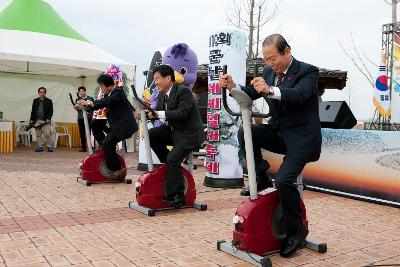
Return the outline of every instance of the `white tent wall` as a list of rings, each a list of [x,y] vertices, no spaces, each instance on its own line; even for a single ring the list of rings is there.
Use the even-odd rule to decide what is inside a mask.
[[[29,120],[31,109],[33,99],[38,97],[37,89],[42,86],[47,89],[47,97],[52,99],[54,110],[53,121],[64,122],[76,122],[76,112],[72,107],[67,93],[71,93],[75,99],[78,86],[86,86],[88,94],[93,96],[96,86],[96,76],[83,78],[77,78],[61,76],[56,76],[34,75],[24,74],[0,73],[0,109],[3,113],[3,118],[8,120],[23,121]]]
[[[3,118],[7,120],[19,122],[20,121],[29,121],[31,109],[33,99],[38,97],[37,89],[42,86],[47,89],[47,97],[53,100],[54,115],[52,119],[54,122],[77,123],[77,114],[70,102],[68,93],[71,93],[75,100],[76,96],[77,88],[82,85],[86,87],[88,95],[95,97],[94,93],[97,86],[97,75],[83,78],[79,78],[60,76],[37,75],[8,73],[0,72],[0,111],[3,112]],[[128,152],[133,152],[135,143],[133,137],[126,141]],[[128,99],[132,102],[131,92],[129,91]],[[128,81],[129,88],[133,81]]]

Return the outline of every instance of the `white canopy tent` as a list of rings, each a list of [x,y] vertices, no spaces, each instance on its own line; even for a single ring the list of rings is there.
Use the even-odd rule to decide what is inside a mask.
[[[116,64],[125,72],[129,80],[133,82],[135,66],[100,49],[91,43],[65,23],[48,3],[41,0],[13,0],[0,14],[0,109],[5,119],[18,121],[29,119],[32,101],[37,95],[37,89],[42,86],[47,88],[47,96],[53,100],[54,106],[53,121],[76,122],[76,112],[72,109],[67,93],[75,93],[78,86],[86,86],[89,95],[93,96],[96,85],[96,76],[106,70],[110,64]]]

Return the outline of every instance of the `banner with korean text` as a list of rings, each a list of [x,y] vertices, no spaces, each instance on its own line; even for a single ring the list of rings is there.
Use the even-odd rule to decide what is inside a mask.
[[[243,186],[243,171],[239,159],[239,146],[237,136],[240,122],[238,118],[230,116],[224,109],[222,103],[222,89],[220,88],[218,80],[223,71],[223,65],[228,65],[228,74],[232,75],[234,81],[238,84],[244,85],[246,77],[246,52],[247,36],[245,32],[236,28],[221,28],[212,32],[209,38],[209,66],[208,81],[207,138],[205,165],[206,171],[204,185],[212,187],[234,188]],[[234,98],[228,97],[227,101],[230,108],[234,111],[240,110]]]

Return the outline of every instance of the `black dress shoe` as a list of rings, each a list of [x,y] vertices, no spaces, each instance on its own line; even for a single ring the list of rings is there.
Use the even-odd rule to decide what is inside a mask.
[[[123,181],[126,176],[127,170],[126,168],[122,168],[122,169],[116,171],[111,174],[110,179],[116,181]]]
[[[273,187],[273,185],[272,180],[267,176],[262,177],[261,179],[257,177],[258,182],[259,181],[261,181],[257,183],[257,191],[261,191],[267,188],[272,187]],[[247,188],[242,189],[240,193],[240,195],[245,196],[250,196],[250,191],[249,187],[245,187]]]
[[[306,238],[308,234],[308,229],[303,225],[301,225],[299,230],[295,236],[291,237],[284,241],[283,245],[280,250],[280,255],[285,258],[289,257],[294,254],[297,250],[302,248],[305,246],[306,242]]]
[[[87,152],[87,150],[85,149],[80,149],[79,152]]]
[[[176,194],[175,196],[169,199],[165,200],[164,201],[170,205],[174,207],[180,207],[184,205],[184,196],[181,194]]]

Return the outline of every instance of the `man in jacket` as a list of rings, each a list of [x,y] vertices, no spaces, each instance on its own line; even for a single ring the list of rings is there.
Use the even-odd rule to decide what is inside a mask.
[[[53,143],[51,138],[51,134],[50,125],[53,114],[53,105],[52,100],[46,97],[47,91],[45,87],[40,87],[38,90],[39,97],[33,100],[30,119],[30,124],[34,124],[37,140],[37,147],[34,152],[44,152],[44,144],[46,144],[48,152],[52,152],[54,151],[53,147]],[[42,139],[44,135],[44,140]]]
[[[274,34],[267,37],[263,43],[263,55],[268,66],[264,68],[263,77],[257,77],[251,82],[251,86],[242,86],[236,85],[229,74],[220,76],[220,85],[230,90],[243,90],[254,100],[261,97],[261,93],[267,94],[272,101],[273,109],[277,111],[266,125],[252,125],[252,134],[254,154],[258,184],[257,189],[261,190],[272,185],[265,174],[269,167],[269,163],[262,158],[261,148],[276,153],[285,155],[282,163],[275,178],[275,185],[279,193],[282,207],[284,225],[286,232],[286,238],[280,252],[281,256],[288,257],[301,247],[308,233],[308,229],[302,222],[302,213],[300,207],[300,195],[295,184],[298,177],[307,163],[318,160],[320,156],[322,139],[319,117],[318,96],[317,87],[319,75],[319,70],[314,66],[296,60],[291,54],[291,49],[284,37],[278,34]],[[242,148],[244,148],[244,136],[242,128],[239,132],[239,141]],[[249,194],[248,190],[243,190],[245,195]]]
[[[94,110],[98,110],[107,107],[107,118],[110,126],[109,131],[103,140],[99,140],[98,138],[104,135],[103,130],[96,127],[92,124],[92,130],[97,142],[100,144],[104,152],[107,166],[113,173],[110,179],[119,180],[126,175],[126,169],[122,169],[116,151],[116,146],[119,142],[132,136],[138,129],[136,121],[134,117],[133,109],[128,100],[122,87],[115,85],[113,78],[107,74],[101,74],[96,80],[105,96],[101,99],[93,101],[80,100],[78,105],[89,106]]]
[[[81,143],[81,148],[78,152],[86,152],[87,150],[87,145],[84,122],[83,113],[81,109],[75,107],[78,113],[77,116],[77,120],[79,128],[80,137]],[[94,101],[93,97],[87,95],[85,86],[80,86],[78,89],[79,98],[76,99],[76,103],[83,99],[84,100],[89,100],[93,102]],[[92,120],[92,115],[93,115],[91,111],[88,111],[88,115],[87,113],[88,118],[89,128]]]
[[[149,135],[151,147],[158,157],[161,162],[168,164],[168,169],[165,190],[166,188],[166,202],[177,207],[184,205],[184,179],[181,164],[184,159],[195,149],[199,148],[204,139],[203,127],[199,111],[191,91],[188,87],[175,83],[174,70],[168,65],[160,65],[153,70],[154,76],[154,81],[160,92],[156,108],[156,114],[149,113],[149,119],[159,119],[166,122],[165,124],[149,130]],[[174,146],[170,152],[167,148],[167,146]]]

